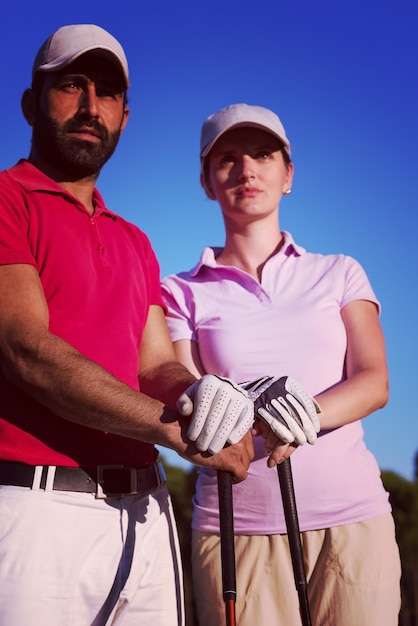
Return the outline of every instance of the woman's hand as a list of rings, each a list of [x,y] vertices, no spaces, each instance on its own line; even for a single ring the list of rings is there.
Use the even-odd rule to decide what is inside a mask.
[[[271,429],[276,436],[284,442],[302,445],[307,442],[313,445],[316,441],[320,426],[318,414],[321,410],[317,402],[304,389],[296,380],[286,375],[279,378],[267,377],[248,383],[243,383],[242,387],[247,391],[250,397],[254,402],[254,409],[255,415],[264,421]]]
[[[278,464],[282,463],[285,459],[289,458],[298,447],[298,445],[294,443],[290,443],[283,442],[283,440],[276,436],[269,426],[261,420],[256,420],[252,433],[255,436],[261,436],[265,439],[264,448],[265,454],[268,455],[267,464],[269,468],[273,468]]]

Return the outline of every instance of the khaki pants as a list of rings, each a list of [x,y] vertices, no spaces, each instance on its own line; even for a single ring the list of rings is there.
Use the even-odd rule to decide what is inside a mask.
[[[303,532],[302,536],[310,608],[313,626],[397,626],[400,607],[400,562],[392,515],[389,514],[366,521],[324,530]],[[237,587],[236,613],[238,626],[300,626],[301,622],[287,535],[255,536],[236,535],[235,540]],[[193,531],[193,548],[192,555],[195,596],[200,626],[223,626],[225,622],[225,607],[222,595],[222,583],[219,535]]]

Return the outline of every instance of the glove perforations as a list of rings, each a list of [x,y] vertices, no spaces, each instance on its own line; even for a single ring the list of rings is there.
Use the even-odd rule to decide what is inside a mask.
[[[187,436],[196,443],[196,447],[201,451],[208,451],[212,454],[219,452],[226,443],[237,443],[252,426],[254,419],[253,403],[249,398],[247,393],[237,385],[228,379],[213,375],[205,375],[184,393],[193,401],[193,410]]]

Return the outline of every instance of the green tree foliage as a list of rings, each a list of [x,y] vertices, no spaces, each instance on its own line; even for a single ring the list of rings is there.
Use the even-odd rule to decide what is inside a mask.
[[[382,471],[382,479],[385,487],[389,493],[395,522],[397,540],[400,552],[402,567],[402,578],[401,582],[402,594],[402,607],[399,622],[400,626],[418,626],[418,478],[417,474],[418,464],[418,452],[415,458],[415,481],[409,481],[390,471]]]

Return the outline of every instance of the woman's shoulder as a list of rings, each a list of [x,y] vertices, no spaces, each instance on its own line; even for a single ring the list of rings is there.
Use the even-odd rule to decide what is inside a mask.
[[[293,236],[287,231],[283,231],[285,243],[285,254],[302,260],[306,263],[310,262],[327,266],[340,266],[361,265],[352,255],[340,252],[318,252],[310,250],[295,242]]]

